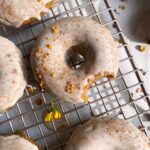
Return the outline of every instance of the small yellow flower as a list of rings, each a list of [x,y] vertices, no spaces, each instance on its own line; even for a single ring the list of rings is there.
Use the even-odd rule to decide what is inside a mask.
[[[48,122],[61,119],[62,116],[61,115],[59,111],[58,110],[57,111],[55,107],[53,110],[52,108],[52,111],[47,114],[45,118],[45,122]]]
[[[46,115],[44,119],[46,123],[47,122],[58,120],[62,118],[62,116],[60,112],[58,110],[54,105],[54,103],[52,99],[51,102],[51,108],[49,113],[47,114]]]

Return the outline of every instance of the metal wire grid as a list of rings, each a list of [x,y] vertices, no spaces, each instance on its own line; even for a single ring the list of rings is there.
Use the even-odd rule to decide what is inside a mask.
[[[139,127],[149,135],[149,127],[147,124],[150,120],[149,115],[150,107],[150,103],[148,95],[144,87],[143,82],[140,76],[140,70],[136,67],[123,34],[110,6],[109,5],[107,0],[64,0],[57,9],[51,9],[50,14],[51,17],[47,16],[41,21],[16,30],[16,29],[0,25],[0,35],[6,37],[15,42],[18,47],[22,50],[25,59],[27,60],[29,72],[29,84],[36,86],[38,90],[33,94],[29,94],[26,88],[23,98],[10,110],[0,117],[0,134],[13,133],[19,130],[39,143],[44,150],[52,149],[61,150],[65,147],[64,146],[71,134],[79,124],[81,124],[93,116],[114,116],[128,120],[134,123],[138,127]],[[59,108],[64,117],[61,120],[47,124],[43,124],[43,116],[47,109],[49,109],[50,97],[45,91],[40,91],[32,73],[29,62],[29,55],[34,42],[35,42],[37,36],[41,30],[49,24],[58,19],[69,16],[73,16],[75,15],[79,15],[91,17],[104,25],[111,31],[112,35],[117,41],[121,41],[118,47],[120,54],[120,68],[117,77],[115,81],[109,81],[106,77],[94,83],[88,92],[90,100],[88,104],[81,104],[75,105],[65,102],[55,101],[55,105]],[[142,93],[136,93],[137,88],[142,90]],[[42,104],[37,105],[37,100],[42,100]],[[79,66],[73,64],[74,68]]]

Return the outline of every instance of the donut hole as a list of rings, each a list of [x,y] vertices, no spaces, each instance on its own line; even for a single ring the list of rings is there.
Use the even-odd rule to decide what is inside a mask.
[[[89,72],[87,71],[91,69],[90,68],[94,62],[95,58],[95,54],[94,51],[93,51],[91,46],[83,44],[78,45],[74,46],[73,46],[69,48],[67,52],[65,57],[67,65],[71,68],[74,69],[84,69],[86,73],[87,72]]]
[[[66,60],[67,64],[70,68],[77,69],[82,68],[84,66],[85,60],[85,56],[79,52],[78,48],[79,50],[79,47],[78,46],[74,46],[70,48],[69,49],[66,54]]]

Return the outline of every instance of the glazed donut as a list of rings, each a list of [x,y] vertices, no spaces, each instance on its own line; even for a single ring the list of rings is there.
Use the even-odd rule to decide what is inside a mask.
[[[21,27],[19,26],[24,25],[25,25],[30,23],[36,20],[41,20],[41,16],[51,8],[51,6],[61,0],[0,0],[0,22],[1,22],[9,26]]]
[[[32,51],[31,56],[31,61],[32,67],[35,73],[39,80],[41,87],[45,87],[48,91],[56,96],[60,99],[75,103],[87,102],[88,100],[86,93],[89,87],[93,82],[101,77],[105,76],[109,78],[114,79],[117,73],[119,62],[118,50],[117,50],[115,41],[113,39],[109,31],[106,30],[102,25],[91,19],[84,17],[73,17],[69,18],[66,18],[55,22],[52,26],[45,29],[40,35]],[[67,54],[71,48],[76,52],[82,55],[85,59],[84,65],[77,69],[73,69],[69,67],[66,61]]]
[[[32,142],[32,141],[22,137],[18,135],[10,135],[8,136],[0,136],[0,150],[39,150],[38,146],[33,143],[35,142]]]
[[[77,129],[73,134],[68,143],[65,149],[66,150],[150,150],[150,142],[146,135],[144,134],[130,123],[124,120],[112,118],[108,118],[102,119],[98,118],[94,118],[89,121],[77,128]]]
[[[23,94],[26,84],[26,70],[23,62],[23,58],[19,49],[10,41],[2,37],[0,37],[0,84],[0,112],[4,112],[7,109],[13,106],[17,101]]]

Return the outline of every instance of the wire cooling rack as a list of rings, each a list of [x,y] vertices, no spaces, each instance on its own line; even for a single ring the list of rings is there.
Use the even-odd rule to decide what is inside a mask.
[[[45,16],[41,22],[37,22],[27,26],[17,29],[0,25],[0,35],[6,37],[11,40],[21,49],[25,59],[26,59],[29,72],[29,77],[28,84],[37,87],[36,93],[32,94],[28,93],[27,89],[25,90],[24,95],[12,109],[8,111],[0,117],[0,134],[14,133],[17,131],[21,131],[41,145],[43,150],[53,149],[58,150],[63,150],[65,145],[71,134],[79,124],[81,124],[93,116],[99,116],[103,117],[108,116],[114,116],[128,120],[132,122],[150,137],[150,128],[149,124],[150,118],[149,111],[150,113],[150,104],[149,97],[144,87],[141,77],[142,74],[135,64],[131,53],[118,23],[114,16],[112,8],[109,5],[107,0],[63,0],[58,7],[50,10],[49,15]],[[53,22],[63,17],[76,16],[82,16],[80,15],[93,18],[110,30],[114,38],[118,44],[118,48],[120,55],[120,66],[116,80],[110,82],[106,77],[94,83],[88,92],[88,95],[90,100],[88,104],[80,104],[76,105],[65,102],[60,102],[59,100],[55,100],[55,104],[63,115],[61,120],[45,124],[43,121],[43,117],[47,110],[49,109],[51,96],[46,93],[46,91],[41,91],[32,73],[29,61],[29,56],[33,45],[37,36],[41,30]]]

